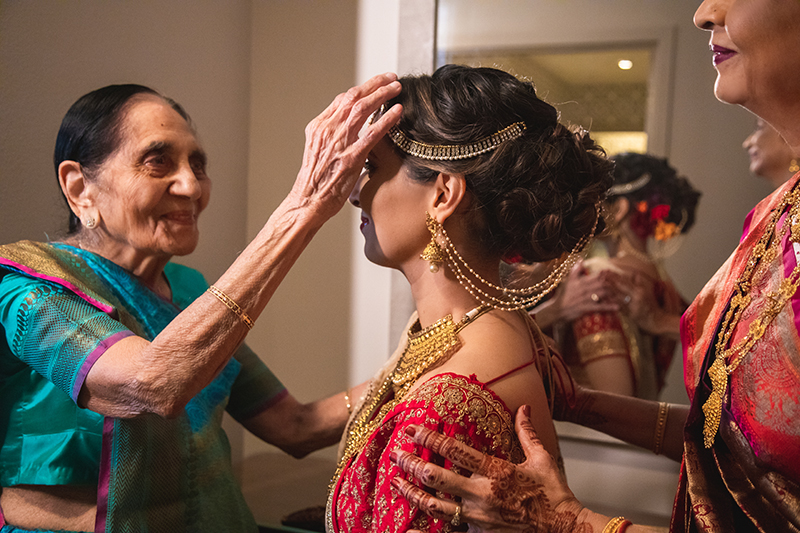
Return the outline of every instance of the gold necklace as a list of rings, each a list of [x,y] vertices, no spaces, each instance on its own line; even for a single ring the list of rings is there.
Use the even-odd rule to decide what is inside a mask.
[[[466,313],[462,320],[455,324],[451,315],[446,316],[425,329],[420,329],[419,320],[407,332],[409,340],[403,354],[393,370],[376,388],[374,383],[358,410],[348,431],[347,439],[343,453],[329,487],[330,494],[346,463],[362,449],[370,435],[379,427],[388,412],[401,402],[416,380],[428,370],[444,362],[460,348],[461,343],[458,333],[480,316],[492,308],[481,305]],[[393,398],[388,401],[384,400],[393,392]]]
[[[750,323],[747,334],[736,345],[726,348],[743,314],[753,299],[750,291],[767,271],[769,266],[779,254],[783,237],[791,226],[789,239],[793,243],[800,242],[800,224],[794,224],[800,214],[800,191],[791,189],[786,192],[775,210],[763,234],[754,247],[750,258],[735,285],[735,291],[719,332],[715,347],[716,357],[708,372],[712,385],[712,391],[702,408],[705,418],[703,431],[705,448],[710,448],[713,444],[720,425],[724,397],[728,384],[728,376],[732,374],[752,349],[756,342],[762,338],[768,326],[800,286],[800,265],[796,266],[788,276],[782,280],[777,290],[771,292],[764,297],[767,304],[761,314]],[[777,223],[788,205],[792,205],[779,234],[776,231]]]

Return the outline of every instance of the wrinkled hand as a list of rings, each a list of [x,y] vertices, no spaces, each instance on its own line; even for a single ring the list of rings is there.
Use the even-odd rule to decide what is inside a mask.
[[[470,531],[510,531],[570,533],[592,532],[591,526],[582,522],[585,509],[574,496],[552,457],[542,446],[529,419],[530,407],[524,406],[517,411],[516,422],[517,432],[527,459],[519,465],[486,455],[456,440],[419,426],[411,426],[408,431],[415,442],[450,460],[455,464],[474,473],[469,479],[424,461],[413,454],[399,450],[392,452],[392,460],[403,470],[431,488],[461,497],[461,520],[470,524]],[[398,477],[391,482],[409,502],[433,517],[450,521],[456,510],[456,502],[435,497],[409,482]]]
[[[400,93],[401,87],[395,74],[388,73],[373,77],[365,83],[337,96],[327,109],[309,123],[305,130],[306,139],[302,165],[287,201],[295,208],[305,209],[309,216],[317,217],[319,225],[338,212],[344,204],[357,181],[369,152],[398,120],[403,109],[396,104],[372,124],[367,126],[359,139],[359,133],[370,115],[384,103]]]

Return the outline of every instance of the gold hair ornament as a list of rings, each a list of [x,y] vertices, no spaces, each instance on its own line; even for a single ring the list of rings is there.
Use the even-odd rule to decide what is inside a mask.
[[[615,196],[625,194],[639,190],[649,183],[651,176],[649,173],[644,173],[637,179],[627,183],[614,185],[609,188],[607,195],[610,196]]]
[[[470,158],[493,150],[505,142],[521,137],[526,129],[525,122],[516,122],[493,134],[474,143],[463,145],[431,145],[410,139],[395,125],[388,132],[389,137],[398,148],[409,155],[428,160],[458,160]]]
[[[513,311],[533,306],[557,286],[580,258],[587,245],[594,236],[601,213],[601,207],[598,203],[596,207],[596,219],[590,232],[582,237],[567,256],[550,273],[546,278],[531,286],[518,289],[496,285],[485,279],[469,266],[457,250],[441,224],[426,212],[428,228],[432,235],[432,240],[426,249],[434,246],[439,249],[439,253],[447,257],[445,262],[461,285],[482,305],[505,311]],[[438,237],[445,241],[443,246],[438,243]],[[421,257],[425,260],[424,253]]]

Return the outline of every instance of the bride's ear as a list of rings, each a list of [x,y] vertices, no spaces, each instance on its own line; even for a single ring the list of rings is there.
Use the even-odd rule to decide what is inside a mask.
[[[440,222],[443,222],[453,214],[461,203],[466,193],[466,182],[463,174],[440,173],[437,177],[434,186],[434,191],[435,196],[429,213]]]

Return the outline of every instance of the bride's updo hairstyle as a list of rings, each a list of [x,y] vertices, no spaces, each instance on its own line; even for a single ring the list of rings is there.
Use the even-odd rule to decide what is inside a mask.
[[[498,69],[448,65],[439,68],[433,75],[409,76],[401,79],[402,93],[387,103],[387,108],[396,102],[403,105],[402,117],[396,127],[407,140],[427,145],[469,146],[491,137],[517,123],[524,122],[524,127],[516,126],[512,128],[516,133],[487,151],[470,157],[436,160],[411,155],[397,146],[397,139],[392,146],[405,163],[412,179],[422,182],[434,181],[440,172],[464,174],[467,186],[472,230],[482,250],[507,260],[529,263],[551,260],[569,252],[594,229],[598,235],[604,226],[602,218],[598,221],[599,206],[612,182],[613,166],[585,130],[573,131],[558,122],[558,113],[554,107],[538,98],[533,84]]]

